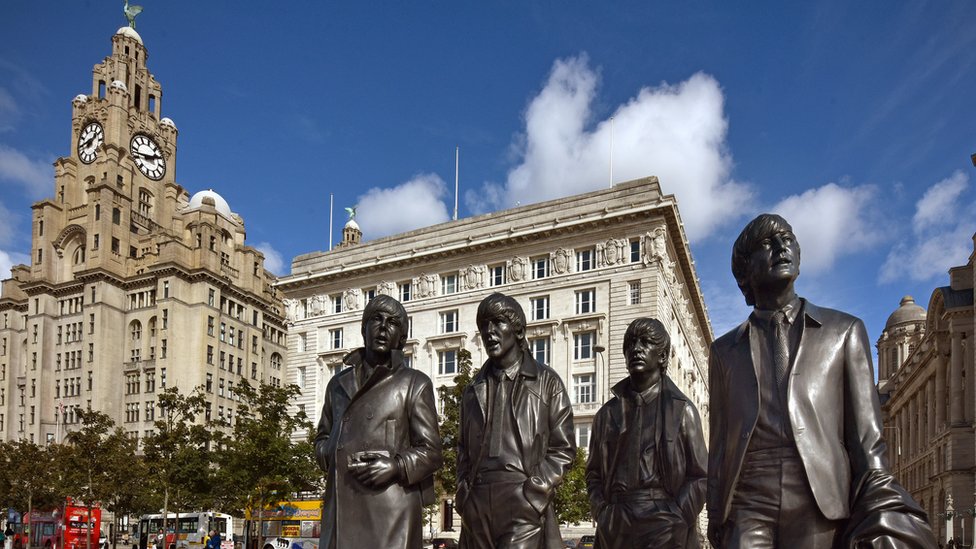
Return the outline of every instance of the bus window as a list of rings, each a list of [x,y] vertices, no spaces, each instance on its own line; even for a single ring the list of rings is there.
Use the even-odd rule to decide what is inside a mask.
[[[54,531],[54,524],[52,523],[43,523],[43,530],[42,535],[44,536],[48,536],[53,535]]]
[[[197,533],[199,526],[199,517],[195,516],[191,516],[193,517],[180,518],[179,523],[179,533],[184,534]]]
[[[211,523],[211,529],[221,533],[222,535],[228,531],[227,526],[227,519],[214,517]]]

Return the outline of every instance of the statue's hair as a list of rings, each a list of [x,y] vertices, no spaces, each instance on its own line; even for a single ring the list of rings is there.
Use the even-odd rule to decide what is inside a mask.
[[[400,327],[400,338],[395,347],[400,350],[404,348],[408,336],[409,326],[409,319],[406,311],[402,304],[394,298],[385,294],[381,294],[373,298],[365,307],[362,317],[362,325],[365,337],[365,329],[366,325],[373,315],[381,311],[389,314],[398,320]]]
[[[732,252],[731,265],[732,272],[741,291],[745,298],[747,305],[751,306],[755,305],[755,299],[749,278],[749,269],[751,257],[761,241],[776,234],[786,232],[792,233],[794,228],[780,215],[764,213],[752,220],[742,231],[734,243]]]
[[[489,320],[500,317],[508,321],[519,336],[519,342],[521,347],[528,352],[529,348],[525,335],[526,318],[523,309],[516,299],[500,293],[493,293],[484,299],[479,305],[476,320],[479,331],[483,333]]]
[[[652,343],[660,348],[665,357],[661,365],[662,374],[666,374],[670,359],[671,340],[666,328],[659,320],[652,318],[638,318],[631,322],[626,331],[623,340],[623,352],[626,358],[627,354],[641,336],[646,334]]]

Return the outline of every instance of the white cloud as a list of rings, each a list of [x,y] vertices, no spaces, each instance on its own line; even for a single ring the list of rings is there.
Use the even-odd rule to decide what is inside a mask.
[[[15,121],[20,118],[20,110],[12,96],[4,88],[0,87],[0,132],[11,131],[15,126]]]
[[[931,186],[916,204],[916,212],[912,221],[914,242],[901,242],[892,249],[880,270],[880,282],[891,282],[906,276],[915,281],[926,281],[938,276],[944,276],[951,267],[965,264],[972,252],[972,238],[976,230],[976,222],[968,212],[972,212],[976,204],[966,203],[959,198],[968,188],[968,175],[958,170],[949,177]]]
[[[263,253],[265,258],[264,263],[264,268],[274,274],[280,276],[285,275],[289,273],[284,272],[284,262],[280,253],[268,242],[261,242],[253,246],[254,248]]]
[[[53,190],[54,173],[53,160],[31,160],[23,153],[0,143],[0,180],[7,180],[24,186],[30,197],[34,199],[40,199],[50,194]]]
[[[790,196],[773,207],[772,212],[781,215],[792,225],[802,252],[801,271],[816,273],[829,270],[838,258],[858,252],[878,243],[884,238],[883,232],[875,228],[868,218],[868,204],[875,194],[874,186],[862,186],[851,188],[840,187],[833,182],[819,188],[807,190],[803,194]]]
[[[29,255],[19,253],[0,250],[0,280],[10,279],[11,275],[10,270],[13,265],[24,264],[29,265],[31,259]]]
[[[717,228],[738,217],[751,201],[752,193],[747,186],[729,179],[732,161],[725,142],[728,124],[723,114],[724,97],[717,81],[709,75],[698,73],[678,85],[662,84],[655,88],[644,88],[627,103],[618,107],[613,115],[613,181],[618,182],[654,175],[659,177],[664,193],[677,195],[688,236],[692,241],[705,237]],[[514,139],[512,147],[515,156],[521,163],[511,170],[504,185],[486,182],[480,190],[466,192],[467,206],[476,214],[605,188],[609,183],[611,131],[611,119],[593,121],[592,107],[600,80],[598,73],[589,68],[587,55],[556,61],[544,87],[530,103],[525,113],[525,132]]]
[[[364,235],[364,240],[374,239],[451,220],[446,204],[440,199],[448,194],[448,187],[440,177],[434,174],[418,174],[412,179],[393,188],[388,189],[372,188],[359,198],[356,220]]]

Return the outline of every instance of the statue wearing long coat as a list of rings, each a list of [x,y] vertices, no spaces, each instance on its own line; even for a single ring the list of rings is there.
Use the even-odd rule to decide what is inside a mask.
[[[356,375],[356,367],[363,363],[364,349],[359,349],[346,356],[345,364],[352,365],[330,379],[315,442],[315,452],[319,465],[327,472],[326,499],[322,517],[320,549],[374,548],[395,549],[421,549],[423,533],[423,507],[434,502],[432,474],[442,465],[442,447],[431,380],[423,373],[403,365],[401,351],[393,350],[389,367],[377,366],[361,388]],[[379,489],[368,488],[355,479],[349,471],[349,463],[365,452],[375,452],[392,457],[397,456],[407,479]]]

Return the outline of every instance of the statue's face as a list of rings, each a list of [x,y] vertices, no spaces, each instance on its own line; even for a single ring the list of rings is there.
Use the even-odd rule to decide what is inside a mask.
[[[493,359],[498,359],[517,352],[518,348],[517,344],[521,335],[516,330],[514,326],[504,317],[498,316],[488,320],[485,324],[482,333],[482,339],[489,357]]]
[[[629,373],[634,374],[660,372],[666,358],[666,352],[663,346],[658,345],[651,341],[650,334],[646,332],[640,335],[626,352],[627,366]]]
[[[366,346],[375,354],[380,355],[386,355],[396,348],[401,336],[401,327],[399,318],[395,315],[385,311],[377,310],[369,319],[363,329],[363,333]]]
[[[800,249],[794,235],[791,231],[780,231],[760,241],[750,257],[749,280],[752,288],[756,289],[795,279],[799,275],[800,255]]]

